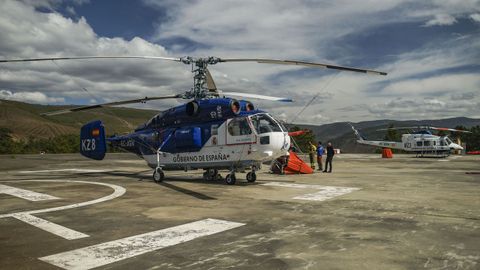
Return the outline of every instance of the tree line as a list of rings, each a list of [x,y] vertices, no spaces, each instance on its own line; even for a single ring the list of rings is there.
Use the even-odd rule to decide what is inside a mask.
[[[63,153],[80,153],[80,138],[79,134],[68,134],[60,135],[50,138],[37,138],[30,136],[27,138],[18,140],[13,138],[11,130],[4,127],[0,127],[0,154],[33,154],[46,153],[50,154]],[[109,146],[107,152],[122,152],[121,149],[110,147]]]
[[[42,152],[49,153],[75,153],[79,152],[79,146],[80,140],[79,135],[71,134],[59,135],[52,138],[36,138],[32,136],[25,139],[21,139],[17,140],[13,138],[12,133],[8,128],[1,127],[0,130],[0,154],[37,154]]]
[[[456,126],[455,129],[470,131],[472,133],[464,133],[452,132],[449,137],[453,140],[455,140],[459,137],[462,142],[462,143],[466,143],[466,150],[469,151],[479,151],[480,149],[480,126],[478,125],[474,126],[469,129],[463,126]]]

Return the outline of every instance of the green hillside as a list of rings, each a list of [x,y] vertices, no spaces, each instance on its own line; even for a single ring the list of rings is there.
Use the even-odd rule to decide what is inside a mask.
[[[71,108],[76,106],[58,106],[31,104],[13,101],[0,100],[0,128],[6,128],[11,131],[11,135],[15,140],[31,138],[52,138],[61,135],[74,134],[78,134],[81,126],[86,123],[93,120],[102,120],[105,124],[107,133],[111,134],[115,133],[119,134],[128,132],[134,129],[140,124],[145,122],[157,113],[158,111],[115,107],[95,109],[90,111],[71,113],[53,116],[42,116],[41,113]]]

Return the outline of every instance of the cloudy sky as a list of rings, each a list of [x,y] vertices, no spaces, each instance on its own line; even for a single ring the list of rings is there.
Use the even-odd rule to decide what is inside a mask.
[[[378,76],[328,70],[250,63],[224,63],[210,67],[218,88],[227,91],[238,91],[294,98],[295,102],[290,104],[254,101],[260,107],[285,120],[303,123],[323,124],[338,121],[359,121],[381,119],[430,119],[463,116],[480,118],[480,0],[452,0],[398,1],[394,0],[330,1],[245,0],[241,1],[147,0],[139,1],[117,0],[90,1],[86,0],[35,0],[13,1],[6,0],[0,3],[0,59],[60,56],[115,55],[182,56],[215,56],[227,58],[267,58],[301,60],[375,69],[388,72],[389,76]],[[190,67],[179,63],[150,60],[78,60],[68,61],[0,64],[0,98],[45,104],[86,104],[183,92],[192,86]],[[136,107],[162,110],[182,102],[173,100],[140,105]],[[312,104],[298,117],[297,113],[313,98]]]

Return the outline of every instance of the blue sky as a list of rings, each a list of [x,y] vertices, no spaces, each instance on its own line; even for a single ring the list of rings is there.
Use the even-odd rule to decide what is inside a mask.
[[[63,2],[54,9],[64,16],[77,20],[81,17],[85,17],[89,24],[95,31],[100,36],[112,38],[117,37],[121,37],[129,40],[137,36],[147,40],[153,35],[157,21],[161,20],[166,17],[167,9],[153,9],[141,1],[130,1],[126,0],[110,1],[98,1],[86,2],[82,4],[77,4],[69,2]],[[47,12],[51,10],[46,9]],[[74,12],[72,15],[72,8]]]
[[[235,63],[212,66],[211,71],[220,89],[292,97],[296,101],[292,104],[275,104],[263,101],[254,101],[261,107],[286,120],[291,120],[312,97],[318,95],[315,101],[299,119],[306,123],[320,124],[338,121],[358,121],[380,119],[427,119],[463,116],[480,118],[480,0],[377,1],[297,1],[275,0],[267,1],[205,1],[144,0],[140,1],[37,0],[9,1],[0,2],[0,10],[9,10],[0,14],[0,58],[23,58],[49,56],[107,55],[204,56],[291,59],[368,68],[385,71],[390,74],[384,77],[325,70],[246,63]],[[189,66],[151,61],[110,61],[82,61],[1,65],[0,70],[0,98],[47,104],[84,104],[175,93],[190,89],[192,81]],[[164,109],[183,101],[161,101],[139,106],[143,108]]]

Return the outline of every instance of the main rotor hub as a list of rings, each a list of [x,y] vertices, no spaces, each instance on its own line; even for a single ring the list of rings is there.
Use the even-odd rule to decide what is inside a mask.
[[[180,57],[180,61],[185,64],[188,64],[192,66],[192,73],[194,73],[194,83],[192,89],[184,94],[184,98],[189,99],[196,99],[213,98],[219,95],[210,91],[207,87],[207,66],[219,63],[221,59],[217,57],[210,57],[196,58],[188,56]]]
[[[211,57],[203,57],[197,58],[189,56],[185,56],[180,58],[180,61],[185,64],[189,64],[202,65],[215,64],[221,61],[221,59],[217,57],[209,56]]]

